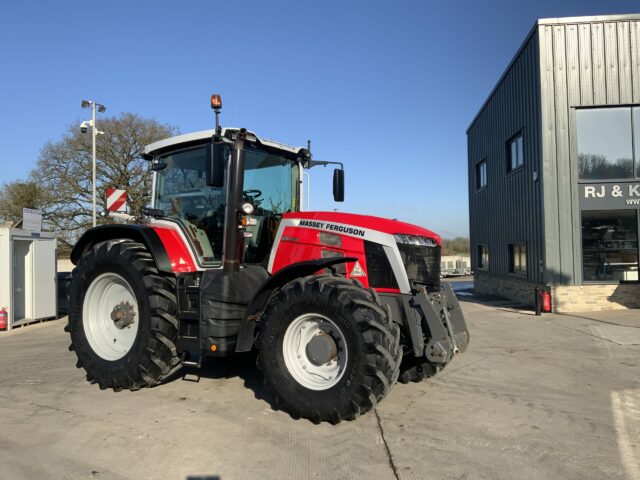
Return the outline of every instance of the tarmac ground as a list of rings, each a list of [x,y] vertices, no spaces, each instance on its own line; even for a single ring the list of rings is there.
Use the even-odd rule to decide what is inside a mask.
[[[436,377],[420,384],[397,385],[373,412],[336,426],[291,419],[287,414],[273,409],[252,355],[207,363],[198,382],[194,372],[152,389],[115,393],[87,383],[83,371],[75,368],[75,354],[69,351],[64,318],[0,334],[0,479],[136,479],[362,479],[602,479],[640,480],[640,317],[637,310],[578,315],[545,314],[541,318],[506,302],[474,297],[465,282],[455,282],[471,334],[471,346]]]

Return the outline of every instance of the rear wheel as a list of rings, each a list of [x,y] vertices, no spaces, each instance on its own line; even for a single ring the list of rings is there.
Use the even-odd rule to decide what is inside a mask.
[[[384,398],[397,378],[401,355],[399,326],[391,321],[387,311],[382,307],[374,291],[363,288],[358,281],[332,276],[311,276],[295,280],[283,287],[269,303],[262,317],[257,344],[259,352],[259,365],[263,370],[266,386],[274,392],[277,405],[295,418],[306,418],[316,423],[323,421],[336,423],[344,419],[352,419],[368,411]]]
[[[101,388],[128,389],[134,390],[155,385],[181,367],[175,346],[178,328],[174,278],[161,275],[156,268],[151,256],[142,244],[128,240],[110,240],[96,245],[81,258],[74,272],[70,293],[69,323],[66,328],[71,337],[70,350],[75,351],[78,358],[77,366],[86,370],[88,380],[97,382]]]

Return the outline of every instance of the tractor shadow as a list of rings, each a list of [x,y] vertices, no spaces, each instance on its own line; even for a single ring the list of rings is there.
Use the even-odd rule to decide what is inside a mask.
[[[275,405],[275,398],[271,392],[263,386],[263,375],[256,365],[257,356],[257,352],[250,352],[246,353],[239,353],[232,357],[224,358],[205,358],[200,370],[194,367],[186,366],[170,378],[167,382],[180,381],[184,381],[199,382],[201,378],[215,380],[239,378],[244,381],[244,387],[249,389],[253,392],[256,399],[264,401],[270,405],[273,410],[276,410]]]

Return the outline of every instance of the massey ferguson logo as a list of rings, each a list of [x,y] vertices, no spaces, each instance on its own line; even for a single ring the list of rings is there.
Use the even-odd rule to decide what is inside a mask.
[[[343,225],[326,222],[317,221],[313,220],[300,220],[299,226],[331,231],[352,235],[363,237],[365,236],[365,231],[361,229],[356,228]]]

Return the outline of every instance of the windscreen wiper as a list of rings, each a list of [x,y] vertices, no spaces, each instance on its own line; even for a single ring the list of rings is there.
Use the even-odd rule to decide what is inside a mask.
[[[141,213],[146,216],[149,216],[155,218],[162,218],[166,216],[164,210],[159,209],[155,209],[147,207],[145,207],[141,209]]]

